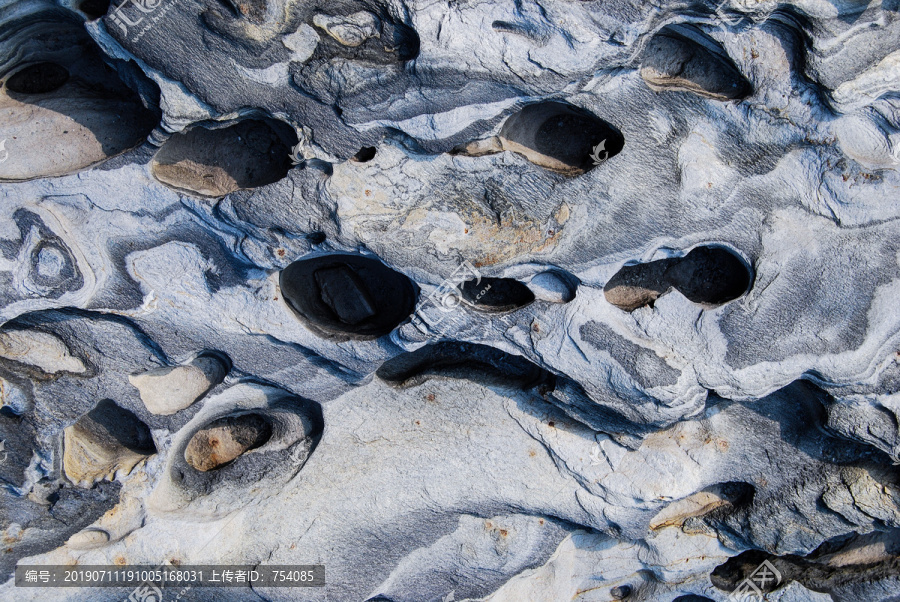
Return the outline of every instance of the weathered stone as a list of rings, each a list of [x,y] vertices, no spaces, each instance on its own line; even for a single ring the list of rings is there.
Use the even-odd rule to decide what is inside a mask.
[[[184,453],[186,462],[199,471],[211,471],[233,461],[246,452],[265,444],[272,435],[271,425],[262,416],[255,414],[245,414],[237,416],[219,419],[195,433],[189,442]]]
[[[604,291],[607,301],[626,311],[631,311],[646,305],[651,305],[661,295],[674,288],[693,302],[708,306],[720,305],[736,299],[746,293],[753,280],[751,271],[734,252],[720,247],[702,246],[694,249],[682,258],[663,259],[647,263],[623,266],[605,285]]]
[[[321,14],[314,15],[313,24],[322,29],[332,37],[344,46],[353,47],[359,46],[369,39],[380,36],[380,21],[374,14],[364,11],[360,11],[351,15],[345,16],[332,16]]]
[[[675,90],[692,92],[708,98],[725,101],[744,98],[752,92],[752,87],[719,45],[713,40],[695,28],[686,29],[683,25],[681,29],[665,28],[651,40],[644,52],[640,70],[641,76],[650,88],[658,91]],[[689,31],[695,36],[704,40],[705,46],[683,35],[682,31]],[[718,47],[716,52],[709,47]]]
[[[33,366],[49,374],[55,374],[61,372],[81,374],[88,370],[80,359],[72,355],[65,343],[56,336],[46,332],[31,329],[29,330],[8,330],[0,332],[0,357],[17,362]]]
[[[79,24],[54,17],[51,10],[13,29],[5,43],[16,45],[16,61],[4,67],[3,86],[0,90],[0,137],[9,156],[0,162],[0,180],[25,180],[37,177],[62,175],[86,168],[140,144],[159,121],[154,112],[145,108],[138,96],[123,83],[116,72],[104,63],[96,46]]]
[[[407,277],[370,258],[351,255],[327,255],[294,262],[281,272],[280,281],[282,296],[310,328],[324,336],[331,336],[366,339],[381,336],[388,333],[411,314],[415,303],[416,293],[412,283]]]
[[[543,102],[527,106],[507,119],[498,135],[503,150],[519,153],[536,165],[571,176],[582,174],[619,153],[624,145],[624,137],[613,126],[584,110],[574,106],[558,102]]]
[[[569,303],[575,298],[576,294],[577,285],[571,277],[554,271],[547,271],[536,275],[528,282],[528,286],[536,298],[545,301],[553,303]]]
[[[188,407],[203,396],[212,388],[222,382],[227,372],[227,368],[221,359],[212,355],[201,355],[185,365],[156,368],[143,373],[129,376],[129,382],[139,390],[142,401],[150,412],[159,415],[170,415]]]
[[[290,155],[292,146],[297,142],[295,133],[286,124],[254,119],[247,119],[231,125],[214,129],[198,126],[169,138],[154,156],[151,168],[153,174],[159,181],[173,188],[206,197],[219,197],[242,188],[253,188],[272,183],[284,178],[291,166]]]
[[[63,466],[66,476],[75,484],[90,483],[103,479],[112,480],[118,473],[127,474],[140,462],[156,452],[149,428],[131,412],[117,405],[110,400],[103,400],[93,409],[72,425],[65,428]]]
[[[512,311],[529,305],[536,298],[533,292],[524,284],[514,279],[484,277],[464,282],[460,287],[462,299],[474,308],[482,311],[500,313]]]

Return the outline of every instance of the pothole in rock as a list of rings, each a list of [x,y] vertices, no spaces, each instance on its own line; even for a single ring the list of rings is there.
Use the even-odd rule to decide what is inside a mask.
[[[254,188],[276,182],[285,177],[292,166],[290,155],[292,147],[298,143],[295,131],[285,123],[266,119],[247,119],[222,127],[197,125],[186,131],[174,135],[166,141],[153,158],[150,170],[157,180],[174,189],[208,197],[219,197],[240,189]]]
[[[440,342],[398,356],[384,363],[376,372],[377,376],[390,384],[401,387],[417,386],[431,377],[470,379],[483,383],[512,386],[527,389],[535,386],[544,385],[552,389],[556,379],[553,374],[526,359],[486,345],[458,342]]]
[[[722,101],[742,99],[752,93],[752,86],[737,68],[720,44],[696,28],[682,24],[664,28],[654,36],[644,51],[640,71],[641,76],[651,89],[658,91],[687,91],[709,98]]]
[[[97,19],[106,15],[110,6],[110,0],[82,0],[78,5],[78,9],[87,15],[91,19]]]
[[[351,161],[362,163],[368,162],[372,160],[376,155],[376,147],[362,147],[351,159]]]
[[[116,63],[122,75],[105,62],[96,44],[84,30],[81,20],[71,14],[63,16],[58,11],[46,10],[7,26],[2,48],[14,50],[0,68],[0,115],[0,140],[4,140],[8,155],[0,164],[0,180],[26,180],[39,177],[58,176],[84,169],[137,146],[144,141],[160,120],[156,108],[147,108],[140,96],[126,85],[123,81],[138,82],[144,91],[157,89],[134,65]]]
[[[321,336],[339,339],[373,339],[389,333],[412,314],[417,296],[416,288],[410,279],[374,259],[362,256],[341,254],[315,257],[294,262],[282,270],[280,277],[281,296],[311,330]]]
[[[195,433],[189,442],[184,453],[185,459],[194,469],[205,472],[216,469],[231,462],[246,452],[264,445],[272,436],[272,427],[264,417],[258,414],[244,414],[219,419]]]
[[[498,137],[501,149],[518,153],[536,165],[570,176],[582,174],[621,152],[625,142],[623,134],[610,124],[589,112],[575,106],[555,101],[550,101],[529,105],[509,117],[502,127]]]
[[[685,257],[665,259],[623,267],[608,281],[604,288],[605,297],[612,304],[626,311],[632,311],[640,307],[651,305],[662,295],[674,288],[691,301],[706,306],[717,306],[734,300],[744,295],[752,285],[753,275],[749,267],[734,251],[718,246],[702,246],[691,250]]]
[[[477,280],[469,280],[460,285],[461,299],[476,310],[493,313],[503,313],[511,311],[527,306],[535,300],[535,295],[525,284],[513,279],[484,277]]]
[[[41,62],[24,68],[13,74],[6,82],[6,87],[8,91],[26,95],[45,94],[61,88],[69,80],[69,72],[63,67],[53,62]]]

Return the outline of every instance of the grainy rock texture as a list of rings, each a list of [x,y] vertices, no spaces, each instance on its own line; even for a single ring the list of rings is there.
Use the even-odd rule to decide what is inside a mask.
[[[325,588],[193,588],[189,600],[226,601],[559,602],[726,600],[765,561],[781,576],[765,584],[769,601],[894,601],[900,598],[900,304],[900,7],[895,1],[791,0],[787,2],[588,0],[253,2],[0,0],[0,519],[3,577],[21,564],[326,564]],[[133,592],[122,588],[17,588],[10,579],[0,585],[0,600],[122,601]]]

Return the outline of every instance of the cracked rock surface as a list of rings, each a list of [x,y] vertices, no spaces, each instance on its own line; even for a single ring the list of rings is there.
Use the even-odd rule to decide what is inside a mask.
[[[129,588],[19,588],[11,578],[16,563],[74,565],[325,565],[325,587],[193,588],[186,599],[225,601],[558,602],[727,600],[764,562],[778,573],[762,590],[772,602],[900,600],[900,42],[900,6],[896,1],[791,0],[787,2],[587,0],[252,2],[0,0],[0,458],[1,600],[121,601]]]

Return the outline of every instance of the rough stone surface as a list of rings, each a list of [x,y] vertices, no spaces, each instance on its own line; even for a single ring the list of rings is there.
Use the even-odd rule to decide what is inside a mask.
[[[900,203],[900,86],[897,3],[830,0],[669,2],[542,0],[479,2],[131,2],[108,8],[95,2],[8,0],[0,7],[0,451],[3,600],[119,602],[132,594],[121,588],[17,588],[8,579],[16,562],[64,564],[326,564],[326,588],[193,588],[189,599],[210,601],[577,602],[725,600],[765,560],[782,574],[769,601],[895,601],[900,595],[898,572],[900,421]],[[467,281],[479,280],[525,286],[496,312],[458,301]],[[200,471],[188,461],[204,436],[227,436],[234,449]],[[210,354],[229,360],[228,378],[199,377],[190,360]],[[291,134],[252,148],[240,129],[259,121]],[[260,416],[272,432],[257,428],[212,430],[247,414]],[[182,171],[165,184],[161,159],[176,152]],[[154,414],[142,395],[151,392],[175,412]],[[150,373],[139,391],[127,377]]]
[[[264,444],[271,437],[271,428],[261,416],[250,414],[218,420],[194,434],[185,450],[185,460],[195,469],[206,472],[217,468],[232,461],[245,452]]]
[[[202,397],[212,388],[222,382],[227,372],[223,360],[211,355],[202,355],[193,359],[187,365],[157,368],[135,375],[130,375],[127,380],[139,390],[142,401],[151,413],[161,415],[169,415],[186,408]]]
[[[63,469],[67,478],[74,483],[92,483],[101,479],[112,480],[119,470],[126,474],[138,463],[156,451],[148,429],[134,414],[118,406],[110,400],[103,400],[87,414],[65,429],[63,443],[64,448]]]

